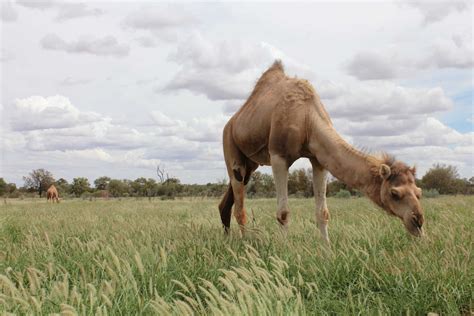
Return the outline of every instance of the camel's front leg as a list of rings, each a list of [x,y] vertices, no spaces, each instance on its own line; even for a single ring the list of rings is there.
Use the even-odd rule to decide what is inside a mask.
[[[315,161],[311,161],[313,170],[313,187],[316,205],[316,221],[319,229],[324,240],[329,243],[328,229],[329,213],[326,202],[327,176],[328,172],[324,169]]]
[[[271,161],[272,169],[275,182],[276,191],[278,208],[277,213],[277,219],[280,224],[286,229],[288,224],[289,218],[288,193],[288,166],[286,160],[277,155],[271,155]]]

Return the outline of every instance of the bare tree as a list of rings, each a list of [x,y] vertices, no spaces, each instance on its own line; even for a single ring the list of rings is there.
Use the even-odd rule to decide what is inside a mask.
[[[164,166],[160,167],[160,165],[157,165],[157,175],[160,183],[162,184],[168,181],[169,179],[169,174],[165,172],[165,170]]]

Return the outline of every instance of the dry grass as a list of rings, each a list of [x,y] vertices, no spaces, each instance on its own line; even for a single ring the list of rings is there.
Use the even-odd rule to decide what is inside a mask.
[[[469,314],[473,309],[473,197],[443,197],[423,200],[427,218],[427,238],[418,241],[407,235],[398,220],[388,217],[365,199],[330,199],[331,220],[330,225],[331,249],[323,246],[315,227],[312,200],[291,200],[292,214],[288,238],[283,237],[274,218],[274,200],[249,200],[248,206],[256,216],[255,222],[250,221],[248,234],[241,240],[234,225],[230,239],[223,236],[215,200],[150,201],[146,200],[98,201],[65,201],[60,204],[47,204],[43,201],[14,201],[0,207],[0,313],[35,314],[60,313],[66,315],[144,314],[205,315],[372,314]]]

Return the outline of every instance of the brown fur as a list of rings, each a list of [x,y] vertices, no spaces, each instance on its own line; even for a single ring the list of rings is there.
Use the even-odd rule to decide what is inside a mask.
[[[238,195],[238,204],[235,208],[237,217],[241,218],[245,212],[243,205],[245,180],[260,165],[271,165],[271,157],[280,157],[284,159],[288,168],[297,159],[303,157],[308,158],[323,170],[327,170],[346,184],[363,192],[378,205],[393,214],[403,219],[408,230],[412,233],[416,231],[408,222],[412,215],[404,215],[409,207],[415,217],[422,216],[421,206],[414,197],[420,193],[414,184],[414,174],[415,170],[387,155],[377,157],[355,149],[340,137],[333,127],[330,118],[316,92],[307,80],[286,77],[282,63],[277,60],[268,70],[263,73],[245,104],[238,110],[225,126],[223,134],[223,143],[225,160],[231,184],[219,207],[223,224],[228,230],[230,219],[231,206]],[[397,186],[411,202],[407,205],[395,201],[392,197],[391,188]],[[381,168],[386,171],[388,178],[384,178],[380,172]],[[323,213],[326,221],[329,217],[328,210]],[[233,198],[229,193],[232,188]]]
[[[50,201],[54,203],[56,201],[58,204],[59,202],[59,195],[57,190],[55,186],[53,185],[52,185],[48,188],[47,193],[47,201]]]

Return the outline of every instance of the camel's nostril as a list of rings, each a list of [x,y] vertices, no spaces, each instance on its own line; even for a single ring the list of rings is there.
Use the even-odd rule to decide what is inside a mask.
[[[422,220],[420,221],[421,218],[417,216],[415,216],[412,218],[412,222],[415,227],[420,228],[421,228],[423,223]]]

